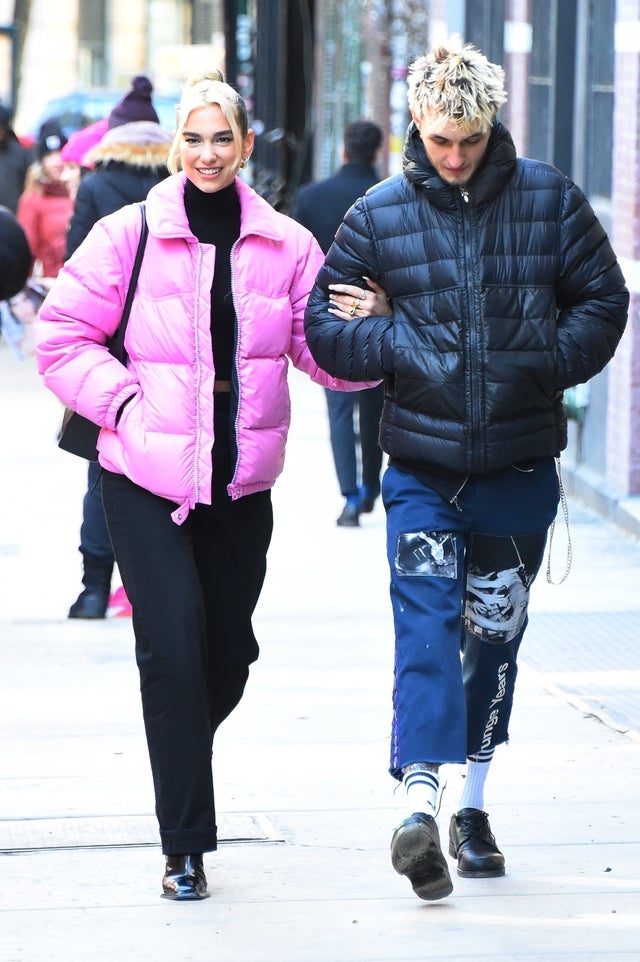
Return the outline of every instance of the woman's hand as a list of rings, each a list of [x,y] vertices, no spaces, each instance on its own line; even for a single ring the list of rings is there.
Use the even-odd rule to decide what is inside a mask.
[[[369,316],[392,316],[393,312],[389,299],[381,286],[367,277],[362,277],[368,286],[369,291],[355,285],[339,284],[329,285],[330,299],[329,312],[346,321]]]

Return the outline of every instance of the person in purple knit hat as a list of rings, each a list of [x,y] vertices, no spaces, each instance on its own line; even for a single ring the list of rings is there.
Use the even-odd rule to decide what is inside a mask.
[[[98,220],[127,204],[143,201],[149,190],[168,175],[167,160],[172,134],[162,128],[152,102],[153,85],[147,76],[137,75],[132,80],[131,87],[105,120],[105,130],[100,140],[83,156],[83,163],[93,168],[80,183],[67,236],[66,260],[73,254]],[[122,585],[110,592],[115,561],[102,504],[100,466],[92,461],[88,468],[87,490],[84,496],[79,550],[82,557],[82,590],[69,609],[68,617],[76,619],[102,619],[108,613],[121,617],[131,616],[131,606]]]

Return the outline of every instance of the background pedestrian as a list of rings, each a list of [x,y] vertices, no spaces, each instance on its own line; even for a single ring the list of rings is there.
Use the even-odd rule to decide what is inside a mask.
[[[26,234],[33,257],[32,275],[42,279],[52,279],[56,277],[64,261],[67,232],[73,209],[73,186],[60,152],[67,140],[58,123],[52,119],[44,123],[39,132],[36,148],[37,159],[29,169],[24,190],[18,201],[17,216]]]
[[[8,208],[0,206],[0,301],[8,300],[20,292],[26,282],[31,266],[31,254],[24,231],[12,212]]]
[[[21,144],[12,126],[12,111],[6,106],[0,103],[0,206],[4,206],[15,214],[19,199],[24,190],[27,172],[32,160],[31,152]]]
[[[143,201],[152,187],[168,175],[167,160],[173,134],[161,128],[152,100],[153,85],[147,76],[139,75],[132,79],[131,88],[115,106],[106,120],[106,129],[98,143],[82,156],[82,164],[94,169],[85,175],[79,185],[67,238],[65,260],[72,255],[98,220],[128,204]],[[69,618],[100,619],[105,617],[109,608],[112,614],[123,617],[131,615],[131,607],[123,587],[117,587],[112,596],[111,589],[115,560],[102,503],[101,469],[97,461],[88,464],[87,487],[83,500],[79,550],[82,557],[82,591],[69,609]]]
[[[360,514],[372,511],[380,491],[380,475],[382,464],[382,451],[378,442],[379,423],[383,400],[383,384],[354,394],[326,389],[331,447],[337,478],[345,503],[337,521],[338,526],[358,527]],[[342,150],[342,166],[330,177],[318,182],[301,186],[294,200],[290,214],[314,234],[324,252],[328,251],[345,213],[352,204],[379,180],[376,165],[383,140],[383,131],[372,121],[361,119],[345,125]]]

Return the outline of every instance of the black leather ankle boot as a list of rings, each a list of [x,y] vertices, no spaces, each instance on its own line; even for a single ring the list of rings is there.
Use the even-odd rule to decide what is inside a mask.
[[[166,856],[166,866],[162,884],[163,890],[162,897],[178,901],[200,900],[209,897],[206,878],[203,866],[203,854],[178,854]]]

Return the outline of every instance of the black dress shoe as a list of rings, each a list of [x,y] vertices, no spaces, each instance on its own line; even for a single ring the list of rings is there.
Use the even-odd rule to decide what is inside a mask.
[[[466,808],[453,815],[450,822],[449,841],[449,855],[458,860],[457,873],[462,878],[487,878],[500,877],[505,874],[505,862],[504,857],[497,847],[495,838],[491,831],[488,816],[485,812],[474,808]]]
[[[359,526],[359,518],[360,510],[358,505],[347,502],[344,507],[342,512],[336,522],[338,526],[346,526],[350,527],[355,526]]]
[[[206,878],[203,866],[203,854],[180,854],[166,856],[166,868],[162,883],[163,890],[162,897],[177,901],[184,901],[201,900],[209,897]]]
[[[436,900],[447,897],[453,890],[452,884],[446,860],[441,850],[437,825],[433,817],[422,813],[414,813],[395,829],[391,843],[391,859],[394,869],[400,874],[408,877],[417,896],[424,900]]]

